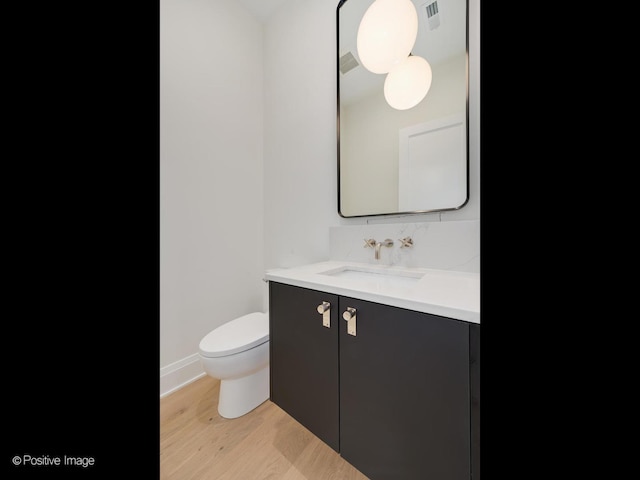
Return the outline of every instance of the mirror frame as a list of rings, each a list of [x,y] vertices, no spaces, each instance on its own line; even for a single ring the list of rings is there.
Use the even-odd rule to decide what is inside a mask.
[[[351,215],[343,214],[341,206],[341,166],[340,143],[340,9],[348,0],[339,0],[336,10],[336,85],[337,89],[336,120],[337,156],[337,206],[338,214],[343,218],[353,218],[410,215],[461,210],[469,201],[470,168],[469,151],[469,0],[465,0],[466,7],[465,24],[465,119],[465,142],[466,160],[465,162],[466,174],[465,182],[466,186],[466,197],[462,204],[456,207],[419,210]]]

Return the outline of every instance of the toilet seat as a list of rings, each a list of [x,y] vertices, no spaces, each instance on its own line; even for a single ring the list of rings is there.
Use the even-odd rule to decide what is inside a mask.
[[[202,356],[211,358],[222,357],[248,350],[269,341],[269,320],[268,313],[257,312],[253,312],[230,321],[218,327],[207,334],[201,341],[199,345],[199,351]]]

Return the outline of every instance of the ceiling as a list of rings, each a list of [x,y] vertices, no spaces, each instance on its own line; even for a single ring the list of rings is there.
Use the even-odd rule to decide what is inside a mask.
[[[262,21],[264,21],[283,4],[289,0],[237,0]]]

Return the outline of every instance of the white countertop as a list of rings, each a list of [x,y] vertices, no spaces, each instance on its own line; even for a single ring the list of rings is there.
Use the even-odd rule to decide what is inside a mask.
[[[265,280],[302,287],[398,307],[480,324],[480,275],[476,273],[419,268],[411,268],[395,266],[386,266],[353,262],[337,261],[327,261],[297,267],[268,270],[265,274]],[[340,270],[344,268],[367,270],[370,274],[362,274],[359,279],[357,272],[350,278],[324,273]]]

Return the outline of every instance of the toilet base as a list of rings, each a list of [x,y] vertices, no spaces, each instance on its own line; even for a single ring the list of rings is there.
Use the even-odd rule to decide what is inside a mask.
[[[218,407],[218,412],[222,417],[230,419],[242,416],[254,409],[264,402],[269,398],[269,365],[250,375],[240,378],[224,380],[220,380],[220,389]]]

